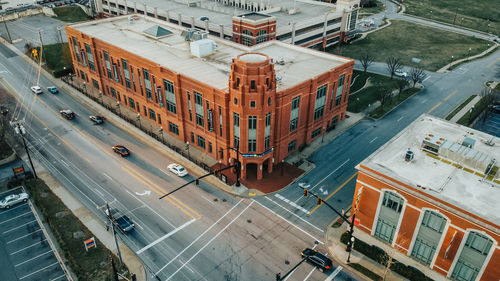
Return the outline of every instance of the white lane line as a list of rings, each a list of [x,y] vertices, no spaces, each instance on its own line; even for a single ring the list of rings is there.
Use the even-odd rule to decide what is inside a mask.
[[[325,281],[329,281],[333,280],[333,278],[337,276],[343,268],[343,267],[339,265],[332,274],[329,275],[325,280]]]
[[[98,190],[97,189],[97,188],[92,189],[94,190],[94,192],[101,196],[101,198],[105,199],[103,198],[105,198],[103,194]]]
[[[169,277],[166,281],[170,280],[173,277],[188,263],[193,259],[202,251],[214,240],[231,225],[251,206],[256,201],[252,200],[241,212],[214,236],[201,248],[190,258],[170,276]]]
[[[14,255],[22,251],[37,245],[38,245],[42,244],[40,243],[45,241],[48,239],[42,239],[44,240],[40,240],[40,242],[37,242],[29,246],[23,248],[14,252],[10,253],[10,255]]]
[[[376,137],[372,139],[369,143],[373,143],[378,137]]]
[[[31,212],[28,212],[24,213],[15,217],[11,218],[0,223],[1,224],[5,223],[18,218],[23,216],[27,214],[31,214]]]
[[[69,167],[68,162],[67,164],[64,160],[60,159],[59,161],[63,163],[66,167]]]
[[[154,241],[148,245],[137,251],[136,250],[136,254],[140,254],[164,240],[169,237],[186,227],[195,221],[195,219],[191,219],[191,220],[187,222],[170,232]]]
[[[34,222],[36,222],[36,220],[33,220],[29,222],[16,227],[8,230],[2,233],[5,234],[9,232],[13,231],[22,227],[26,225],[30,224]]]
[[[113,181],[113,180],[110,176],[105,173],[102,174],[110,180]]]
[[[170,175],[170,173],[160,168],[159,170],[168,175]]]
[[[7,244],[12,243],[16,241],[31,235],[37,232],[41,231],[41,229],[37,229],[39,230],[36,230],[32,232],[17,238],[12,240],[8,242],[7,243]]]
[[[304,208],[300,206],[296,203],[292,201],[291,201],[283,196],[277,193],[276,192],[275,197],[276,197],[289,204],[295,208],[309,215],[309,211]]]
[[[423,99],[421,102],[422,104],[428,101],[428,99]]]
[[[54,281],[62,278],[66,276],[66,274],[65,276],[64,274],[60,276],[53,279],[50,279],[50,281]]]
[[[203,195],[199,195],[203,198],[204,198],[204,199],[212,204],[216,204],[211,200],[210,200],[204,196]]]
[[[398,120],[397,118],[397,122],[398,122],[405,118],[405,116],[401,116]]]
[[[54,263],[49,265],[36,271],[24,276],[18,279],[20,280],[26,278],[30,276],[46,269],[54,265],[58,264],[58,262],[56,262]]]
[[[427,76],[423,81],[422,79],[422,84],[424,82],[431,77],[431,75],[427,75]]]
[[[134,225],[140,227],[138,228],[145,229],[143,227],[136,222],[134,222]]]
[[[51,253],[53,251],[51,250],[50,250],[46,252],[36,256],[30,259],[24,261],[20,263],[15,265],[15,267],[17,267],[28,262],[40,257],[47,254],[47,253]]]
[[[289,221],[280,215],[270,209],[257,201],[256,201],[252,199],[253,201],[257,203],[261,206],[266,209],[270,212],[282,219],[302,232],[313,239],[315,240],[313,241],[318,241],[319,243],[324,244],[324,242],[321,242],[320,239],[317,238],[310,234],[294,224]]]
[[[215,222],[207,229],[200,235],[194,240],[185,248],[172,259],[165,265],[154,274],[157,275],[164,269],[181,255],[196,242],[209,231],[219,222],[234,209],[244,200],[242,199],[239,201],[229,210]]]
[[[316,269],[316,267],[313,267],[313,268],[309,273],[304,279],[304,281],[308,280],[308,279]]]
[[[296,214],[292,212],[283,206],[279,204],[271,199],[267,197],[264,197],[275,204],[285,210],[291,214],[304,222],[309,225],[313,227],[317,230],[321,232],[325,232],[324,231],[304,219]],[[305,212],[309,215],[310,213],[309,211]]]
[[[172,227],[175,228],[175,226],[170,222],[163,217],[153,209],[147,205],[146,205],[144,201],[143,201],[133,194],[130,191],[126,190],[127,193],[140,202],[145,206],[152,212],[155,214]]]

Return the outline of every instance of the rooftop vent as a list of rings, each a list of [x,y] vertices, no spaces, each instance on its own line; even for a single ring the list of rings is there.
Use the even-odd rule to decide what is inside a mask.
[[[143,31],[143,33],[147,35],[155,38],[158,39],[168,36],[172,34],[172,32],[162,27],[157,25],[154,25],[150,27]]]
[[[422,142],[421,148],[425,151],[426,151],[435,155],[438,155],[439,149],[443,142],[442,138],[438,138],[431,134],[429,134]]]
[[[214,41],[210,39],[201,39],[203,40],[198,40],[191,43],[190,46],[191,54],[195,56],[200,58],[211,54],[216,52],[217,45],[216,45],[215,41]]]
[[[408,149],[405,155],[405,161],[409,162],[413,160],[414,156],[414,152],[412,152],[412,151]]]
[[[209,38],[208,37],[208,32],[203,30],[201,30],[194,28],[189,28],[183,31],[182,31],[181,35],[184,36],[186,42],[187,41],[191,41],[191,42]]]
[[[471,138],[467,137],[463,140],[462,145],[469,148],[473,148],[474,144],[475,144],[475,140]]]
[[[283,57],[281,57],[277,60],[276,64],[281,65],[285,65],[285,61]]]

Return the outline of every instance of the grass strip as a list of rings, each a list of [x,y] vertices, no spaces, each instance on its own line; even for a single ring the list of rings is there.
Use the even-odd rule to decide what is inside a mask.
[[[90,17],[84,12],[82,8],[76,5],[70,5],[72,6],[67,6],[57,7],[53,9],[54,13],[56,14],[56,18],[62,21],[71,23],[76,22],[85,21],[90,19]]]
[[[474,106],[472,109],[472,112],[470,112],[461,117],[457,122],[458,124],[468,126],[487,108],[488,104],[488,100],[484,98],[481,98]]]
[[[361,273],[372,280],[377,281],[383,280],[383,278],[370,270],[361,265],[357,263],[349,263],[348,265],[354,269]]]
[[[471,95],[463,102],[450,113],[447,115],[445,119],[448,120],[450,120],[452,118],[474,98],[477,95]]]
[[[394,108],[396,107],[407,99],[415,94],[421,90],[417,88],[411,88],[404,91],[399,95],[396,96],[392,98],[390,102],[385,104],[385,105],[379,107],[373,111],[371,112],[369,116],[376,119],[381,117],[383,116]]]

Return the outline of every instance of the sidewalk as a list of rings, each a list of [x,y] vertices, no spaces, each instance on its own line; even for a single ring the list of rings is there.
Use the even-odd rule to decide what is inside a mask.
[[[476,103],[480,101],[481,97],[480,96],[476,96],[466,105],[457,113],[450,119],[450,122],[454,122],[455,123],[468,113]]]
[[[389,245],[382,242],[370,235],[356,228],[355,227],[354,235],[355,239],[359,240],[371,245],[375,245],[383,250],[398,261],[404,264],[409,265],[419,270],[428,277],[436,281],[443,281],[448,280],[445,276],[441,275],[430,268],[416,261],[410,257],[396,250]],[[340,242],[341,235],[348,230],[348,223],[343,223],[340,227],[334,228],[329,225],[326,232],[326,245],[330,254],[334,260],[344,267],[354,270],[356,270],[347,264],[348,252],[345,251],[346,245]],[[384,266],[358,252],[353,250],[350,257],[350,262],[351,264],[355,263],[360,265],[380,276],[383,277],[386,269]],[[400,275],[389,270],[386,275],[385,281],[395,281],[408,280]],[[372,280],[360,273],[358,273],[367,280]]]

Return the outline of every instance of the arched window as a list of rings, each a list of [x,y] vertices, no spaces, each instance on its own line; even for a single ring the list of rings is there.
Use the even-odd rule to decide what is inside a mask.
[[[437,248],[442,236],[443,232],[446,225],[447,219],[440,214],[434,211],[430,210],[426,210],[423,214],[420,226],[411,252],[411,256],[423,263],[427,265],[431,264],[432,260],[434,257]]]
[[[253,36],[252,32],[246,29],[242,30],[242,44],[246,45],[247,46],[252,46],[253,44]]]
[[[383,196],[377,221],[376,228],[374,235],[375,236],[389,243],[392,243],[396,230],[402,210],[404,204],[404,200],[401,196],[396,193],[389,191],[385,191],[382,196]]]
[[[257,44],[267,41],[267,31],[265,30],[260,30],[257,35]]]
[[[466,281],[472,281],[476,279],[492,247],[493,241],[487,236],[475,231],[471,231],[467,236],[467,237],[451,275],[451,280]]]

